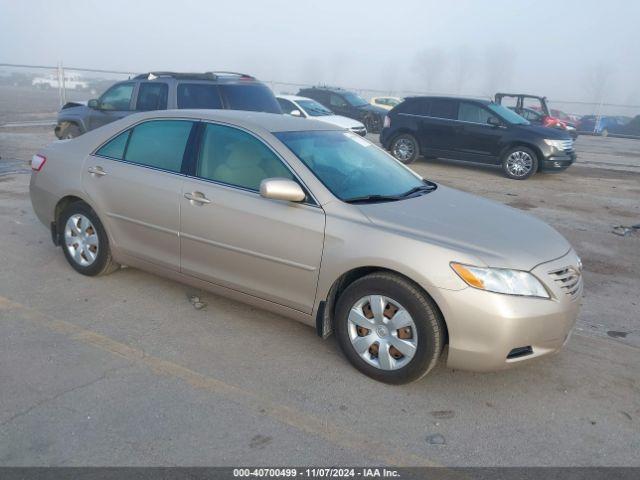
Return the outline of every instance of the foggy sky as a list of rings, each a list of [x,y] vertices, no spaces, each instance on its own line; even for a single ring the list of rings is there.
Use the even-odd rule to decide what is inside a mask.
[[[110,0],[94,1],[0,0],[0,63],[54,64],[60,60],[69,66],[133,71],[166,70],[186,71],[235,70],[253,74],[262,79],[299,83],[328,83],[347,87],[489,96],[499,90],[513,90],[544,94],[556,99],[633,104],[640,105],[640,2],[634,0],[604,1],[519,0],[451,1],[283,1]]]

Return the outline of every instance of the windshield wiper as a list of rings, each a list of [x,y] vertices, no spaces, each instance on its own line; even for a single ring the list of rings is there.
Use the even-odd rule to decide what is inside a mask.
[[[365,203],[376,202],[395,201],[399,200],[399,196],[394,196],[380,195],[374,194],[376,195],[368,195],[344,199],[344,202],[349,203]]]
[[[409,196],[415,193],[422,192],[429,192],[435,190],[436,186],[434,185],[430,185],[424,184],[426,185],[420,185],[413,188],[397,196],[399,198],[404,198]]]

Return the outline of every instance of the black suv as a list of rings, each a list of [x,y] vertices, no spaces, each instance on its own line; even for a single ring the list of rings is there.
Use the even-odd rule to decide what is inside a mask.
[[[420,155],[468,161],[487,164],[501,165],[506,176],[515,179],[526,179],[538,171],[556,171],[566,169],[575,161],[576,157],[571,137],[565,131],[533,125],[508,108],[486,100],[440,97],[410,97],[389,112],[380,135],[380,143],[403,163],[411,163]]]
[[[365,126],[368,132],[375,133],[379,133],[385,115],[388,111],[372,105],[355,93],[350,91],[339,88],[317,86],[319,87],[304,88],[299,91],[297,95],[314,99],[338,115],[345,116],[362,122]]]
[[[59,113],[55,133],[59,139],[72,138],[133,113],[143,111],[173,109],[223,109],[246,110],[274,113],[283,113],[272,91],[264,84],[249,75],[235,72],[180,73],[168,72],[151,72],[114,84],[97,100],[89,100],[88,105],[71,102],[64,105]]]

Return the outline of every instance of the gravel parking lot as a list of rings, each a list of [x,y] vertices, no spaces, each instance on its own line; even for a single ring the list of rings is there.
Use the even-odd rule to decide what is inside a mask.
[[[640,466],[640,231],[623,237],[612,233],[614,226],[640,224],[640,141],[582,136],[577,140],[578,163],[561,174],[540,174],[524,182],[505,179],[499,170],[444,160],[420,160],[411,166],[426,178],[518,208],[545,220],[566,236],[582,257],[585,270],[584,304],[573,337],[561,353],[518,368],[491,374],[473,374],[439,367],[424,380],[400,388],[376,383],[354,370],[342,356],[333,337],[324,342],[302,324],[133,269],[98,278],[81,277],[72,270],[34,215],[29,201],[26,162],[38,148],[54,140],[51,126],[1,127],[8,122],[49,121],[56,107],[55,93],[0,88],[0,346],[0,465],[343,465],[368,464],[461,466],[518,465]],[[195,294],[207,306],[197,310],[189,299]]]

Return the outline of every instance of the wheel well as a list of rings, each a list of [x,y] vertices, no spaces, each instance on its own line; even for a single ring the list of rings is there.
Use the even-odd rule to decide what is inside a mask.
[[[505,147],[502,152],[500,156],[500,162],[503,163],[503,158],[506,152],[513,148],[520,146],[528,148],[533,151],[536,155],[538,160],[538,171],[540,170],[542,163],[543,154],[539,148],[533,144],[525,142],[512,142]]]
[[[326,300],[322,302],[321,308],[319,308],[316,320],[316,326],[318,335],[324,338],[328,337],[333,331],[333,322],[337,300],[347,287],[357,280],[365,276],[375,272],[385,272],[400,276],[412,283],[431,299],[442,317],[445,329],[445,344],[448,344],[448,330],[444,316],[438,305],[425,289],[410,278],[396,271],[380,267],[367,266],[353,269],[343,274],[334,282],[330,289]]]
[[[55,207],[54,216],[54,221],[57,225],[60,215],[71,203],[81,202],[86,203],[84,200],[76,196],[70,195],[66,196],[59,200]]]

